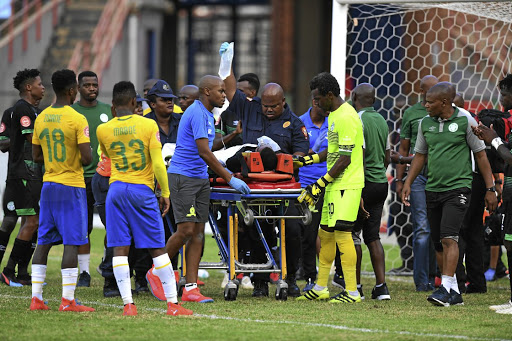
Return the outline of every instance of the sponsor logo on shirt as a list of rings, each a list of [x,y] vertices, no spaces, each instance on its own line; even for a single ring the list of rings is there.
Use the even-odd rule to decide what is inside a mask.
[[[31,123],[31,121],[29,117],[27,116],[23,116],[20,120],[20,122],[21,126],[25,127],[29,127]]]
[[[456,123],[451,123],[448,128],[450,132],[456,132],[458,129],[458,124]]]
[[[329,130],[334,131],[334,126],[335,128],[334,122],[333,122],[330,127]]]
[[[15,205],[13,201],[11,201],[7,203],[7,209],[10,211],[14,211],[15,209]]]
[[[89,127],[88,126],[84,128],[84,135],[87,137],[89,137]]]
[[[283,123],[283,128],[286,128],[290,126],[290,121],[287,121]]]
[[[108,121],[108,115],[104,113],[102,113],[99,117],[101,121],[105,123],[106,122]]]
[[[435,126],[431,126],[430,128],[429,126],[429,131],[432,132],[436,130],[436,127]]]

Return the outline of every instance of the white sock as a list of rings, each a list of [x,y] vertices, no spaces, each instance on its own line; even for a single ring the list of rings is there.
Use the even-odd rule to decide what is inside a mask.
[[[134,303],[133,302],[131,288],[130,272],[128,260],[128,256],[115,256],[112,261],[114,275],[124,304]]]
[[[442,280],[441,285],[449,292],[451,288],[451,279],[452,277],[446,275],[442,275],[441,278]]]
[[[65,269],[61,269],[62,279],[62,297],[69,300],[74,300],[74,293],[75,291],[78,274],[78,268],[67,268]]]
[[[457,281],[457,280],[455,273],[453,277],[450,277],[451,285],[451,289],[452,289],[459,294],[460,294],[460,293]]]
[[[78,254],[78,264],[80,269],[80,273],[84,272],[84,271],[90,274],[89,268],[90,260],[90,254]]]
[[[165,253],[157,257],[153,258],[154,269],[153,270],[153,274],[157,276],[161,281],[164,292],[167,302],[178,303],[175,277],[171,261],[167,253]]]
[[[316,283],[313,289],[317,291],[321,291],[322,290],[326,288],[324,286],[320,286],[317,284]]]
[[[185,284],[185,289],[187,292],[197,288],[197,283],[189,283]]]
[[[41,300],[43,300],[42,296],[43,290],[43,285],[45,280],[47,267],[46,265],[36,264],[32,264],[32,273],[31,277],[32,285],[32,297],[36,297]]]

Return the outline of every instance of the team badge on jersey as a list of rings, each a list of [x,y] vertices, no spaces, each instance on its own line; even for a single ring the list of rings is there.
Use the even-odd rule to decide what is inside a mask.
[[[4,123],[1,123],[0,126],[0,133],[3,133],[5,131],[6,127]]]
[[[330,129],[329,127],[330,131],[334,131],[334,126],[335,128],[334,122],[333,122],[330,127]]]
[[[20,120],[20,122],[21,126],[25,127],[29,127],[31,123],[31,119],[27,116],[23,116]]]
[[[156,139],[160,142],[161,142],[160,138],[160,134],[158,131],[156,134]]]
[[[84,135],[87,137],[91,136],[89,134],[89,127],[88,126],[84,128]]]
[[[456,123],[451,123],[448,128],[450,132],[456,132],[458,129],[458,124]]]
[[[302,132],[306,140],[307,138],[308,140],[308,134],[307,129],[303,126],[301,129]]]
[[[106,122],[108,121],[108,115],[104,113],[102,113],[99,117],[101,121],[105,123]]]
[[[15,205],[13,201],[11,201],[7,203],[7,209],[10,211],[15,211]]]
[[[290,126],[290,121],[287,121],[283,123],[283,128],[286,128]]]

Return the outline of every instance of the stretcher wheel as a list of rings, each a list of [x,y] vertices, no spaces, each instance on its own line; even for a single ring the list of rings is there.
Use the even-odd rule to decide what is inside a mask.
[[[276,299],[279,300],[286,301],[288,296],[288,289],[286,288],[281,288],[277,294],[276,292]]]
[[[233,281],[229,281],[224,290],[224,297],[226,301],[235,301],[237,296],[238,290],[238,285]]]
[[[183,292],[184,286],[185,288],[186,281],[185,277],[181,277],[178,282],[177,284],[177,288],[178,296],[181,297]]]
[[[244,218],[244,223],[247,225],[252,225],[254,221],[254,213],[251,209],[247,209]]]
[[[309,208],[305,208],[303,214],[304,212],[304,218],[303,216],[302,221],[304,225],[308,225],[311,224],[312,220],[312,214]]]

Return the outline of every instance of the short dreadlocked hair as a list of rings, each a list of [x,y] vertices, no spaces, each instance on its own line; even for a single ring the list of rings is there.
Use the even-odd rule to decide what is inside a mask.
[[[335,97],[340,96],[340,87],[338,82],[335,77],[331,74],[327,72],[322,72],[313,78],[310,82],[310,90],[318,89],[320,95],[325,96],[331,91]]]

